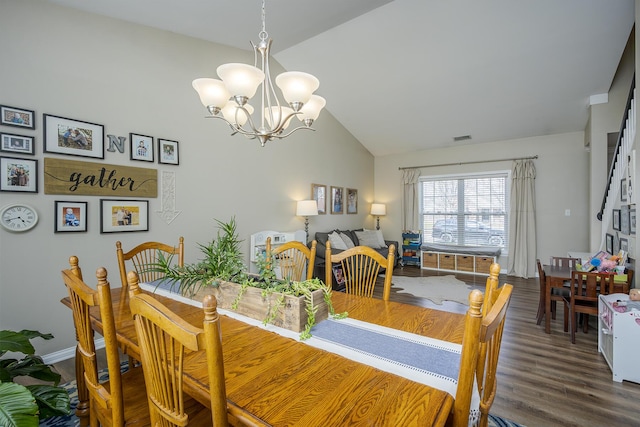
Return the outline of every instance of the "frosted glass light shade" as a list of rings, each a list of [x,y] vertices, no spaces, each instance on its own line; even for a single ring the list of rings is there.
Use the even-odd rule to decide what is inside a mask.
[[[317,95],[312,95],[309,101],[301,108],[300,113],[298,117],[300,121],[304,121],[306,119],[310,119],[315,121],[326,104],[326,100],[322,97]]]
[[[253,97],[258,87],[265,80],[265,75],[263,71],[251,65],[238,63],[230,63],[221,65],[217,69],[217,73],[224,83],[231,96],[241,96],[249,98]]]
[[[313,200],[303,200],[297,202],[297,206],[296,213],[297,216],[313,216],[318,215],[317,201]]]
[[[288,103],[307,103],[314,91],[318,89],[319,85],[319,81],[317,78],[310,74],[302,72],[293,71],[282,73],[276,77],[276,85],[281,89],[283,96]]]
[[[229,123],[236,124],[241,127],[247,122],[248,118],[245,112],[238,107],[235,101],[228,101],[226,105],[221,110],[223,116]],[[245,104],[244,107],[251,115],[255,109],[249,104]],[[237,122],[235,121],[237,116]]]
[[[274,124],[271,123],[271,117],[269,113],[269,109],[265,108],[265,117],[266,121],[271,128],[273,128],[279,124],[280,120],[280,108],[276,107],[271,107],[272,115],[273,113]],[[294,112],[292,108],[286,107],[281,107],[283,118],[288,116]],[[282,128],[283,130],[287,128],[290,124],[292,116],[286,122]]]
[[[386,205],[384,204],[372,203],[371,208],[371,215],[379,216],[383,216],[386,215]]]
[[[207,107],[213,106],[221,109],[228,102],[230,95],[224,83],[220,80],[208,78],[201,78],[193,80],[192,85],[197,92],[203,105]]]

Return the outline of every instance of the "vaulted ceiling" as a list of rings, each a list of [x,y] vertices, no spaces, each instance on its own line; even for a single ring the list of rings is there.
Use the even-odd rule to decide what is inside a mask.
[[[326,109],[375,156],[463,144],[471,144],[583,130],[587,122],[590,96],[607,93],[634,23],[634,0],[449,0],[266,0],[267,31],[273,39],[273,56],[287,70],[306,71],[318,77],[321,83],[318,93],[327,99]],[[261,24],[261,0],[120,0],[98,1],[74,0],[47,0],[54,3],[249,50],[249,40],[257,42]],[[454,137],[467,135],[472,139],[454,143]]]

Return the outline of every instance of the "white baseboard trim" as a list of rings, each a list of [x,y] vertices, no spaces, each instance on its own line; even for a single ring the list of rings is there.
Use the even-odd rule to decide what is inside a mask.
[[[68,348],[55,352],[42,356],[43,360],[45,364],[52,364],[75,357],[76,346]],[[96,349],[101,349],[105,347],[104,337],[94,340]]]

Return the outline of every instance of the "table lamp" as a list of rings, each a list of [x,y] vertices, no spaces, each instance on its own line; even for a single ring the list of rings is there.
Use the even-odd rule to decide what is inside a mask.
[[[385,216],[386,214],[386,205],[384,204],[377,203],[373,203],[372,202],[370,214],[376,216],[376,229],[378,230],[380,229],[379,220],[380,216]]]
[[[303,216],[305,219],[305,233],[308,242],[308,234],[309,216],[314,216],[318,215],[318,208],[316,200],[303,200],[297,202],[297,206],[296,213],[297,216]]]

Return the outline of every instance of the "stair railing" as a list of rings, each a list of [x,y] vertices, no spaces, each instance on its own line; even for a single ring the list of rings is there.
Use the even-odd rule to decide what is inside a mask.
[[[597,219],[603,222],[602,235],[600,248],[604,247],[608,226],[611,222],[613,217],[613,208],[621,188],[621,180],[626,176],[628,163],[627,159],[631,151],[635,136],[636,130],[635,75],[634,76],[628,98],[615,149],[612,163],[609,170],[608,180],[600,210],[597,214]]]

